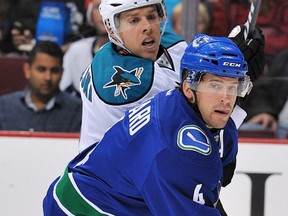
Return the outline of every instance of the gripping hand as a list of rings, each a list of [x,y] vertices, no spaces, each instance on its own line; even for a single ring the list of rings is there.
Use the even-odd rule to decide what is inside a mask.
[[[264,68],[265,62],[265,56],[264,51],[265,39],[261,29],[260,28],[256,26],[251,36],[245,40],[244,37],[244,31],[246,27],[243,25],[237,25],[230,33],[228,37],[237,45],[242,52],[246,61],[247,61],[248,65],[248,71],[247,75],[249,75],[252,82],[254,83],[262,73]]]

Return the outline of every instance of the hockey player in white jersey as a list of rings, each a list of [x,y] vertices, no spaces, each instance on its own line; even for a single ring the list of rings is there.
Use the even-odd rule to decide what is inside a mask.
[[[81,77],[80,90],[83,103],[82,125],[81,130],[79,146],[79,150],[82,151],[88,146],[100,140],[103,136],[106,130],[122,117],[125,111],[153,96],[160,91],[169,89],[174,87],[179,80],[180,59],[183,54],[187,44],[183,39],[172,33],[165,32],[165,25],[167,21],[167,16],[163,0],[102,0],[99,9],[111,42],[105,45],[95,56],[92,63],[86,70]],[[263,54],[262,35],[257,32],[255,38],[249,40],[249,45],[239,33],[235,38],[240,49],[244,49],[249,53],[248,57],[253,59],[247,63],[253,62],[257,67],[249,67],[249,72],[252,71],[252,77],[255,77],[254,73],[260,73],[263,68],[261,62],[261,52]],[[235,120],[239,126],[243,119],[242,111],[239,108],[240,114],[236,113],[237,118]]]
[[[101,141],[87,148],[69,163],[63,175],[55,180],[49,189],[44,201],[44,216],[65,215],[133,215],[173,216],[177,215],[204,216],[221,216],[220,211],[216,208],[219,198],[220,190],[225,181],[223,167],[235,160],[237,153],[238,134],[236,125],[230,116],[236,103],[237,97],[243,97],[249,92],[252,85],[250,79],[246,74],[247,70],[247,64],[241,52],[235,44],[229,39],[198,35],[195,39],[187,48],[181,62],[181,84],[177,87],[160,93],[134,108],[126,112],[124,117],[109,129]]]
[[[122,117],[126,110],[135,106],[159,92],[175,86],[175,81],[179,81],[179,76],[180,60],[188,43],[175,34],[165,32],[160,42],[161,36],[164,32],[167,16],[163,0],[102,0],[99,8],[111,42],[105,45],[96,54],[91,64],[84,73],[81,78],[80,90],[83,103],[83,115],[79,149],[81,151],[88,146],[100,140],[106,130]]]

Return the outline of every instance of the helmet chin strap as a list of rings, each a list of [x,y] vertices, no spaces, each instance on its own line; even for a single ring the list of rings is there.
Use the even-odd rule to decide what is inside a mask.
[[[116,45],[117,49],[117,51],[124,51],[124,53],[131,54],[131,51],[125,47],[123,42],[119,35],[117,34],[109,34],[108,37],[110,38],[110,42],[111,41]]]
[[[111,45],[114,47],[115,47],[116,50],[119,54],[124,55],[131,55],[131,52],[130,52],[126,49],[121,46],[119,46],[115,44]]]

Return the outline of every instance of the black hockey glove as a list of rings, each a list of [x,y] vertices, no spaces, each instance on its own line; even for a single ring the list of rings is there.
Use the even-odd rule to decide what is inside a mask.
[[[247,75],[249,75],[251,80],[253,84],[259,77],[262,73],[265,65],[265,58],[264,51],[265,39],[261,29],[260,28],[256,26],[251,37],[244,40],[244,29],[247,28],[243,25],[237,25],[230,33],[228,37],[235,43],[236,43],[239,48],[242,52],[246,61],[247,61],[248,65],[248,71]]]

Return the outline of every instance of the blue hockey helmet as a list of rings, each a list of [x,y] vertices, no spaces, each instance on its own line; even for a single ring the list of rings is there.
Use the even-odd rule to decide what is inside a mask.
[[[246,75],[248,68],[247,64],[242,53],[239,49],[236,44],[229,39],[224,37],[216,37],[210,36],[203,34],[197,34],[188,46],[185,51],[183,56],[181,60],[180,71],[180,79],[182,83],[185,78],[189,84],[191,89],[197,91],[197,87],[201,79],[202,75],[207,73],[215,75],[224,77],[237,78],[239,79],[239,84],[237,92],[237,96],[243,97],[248,94],[253,86],[249,76]],[[184,72],[188,74],[184,78],[183,76]]]

